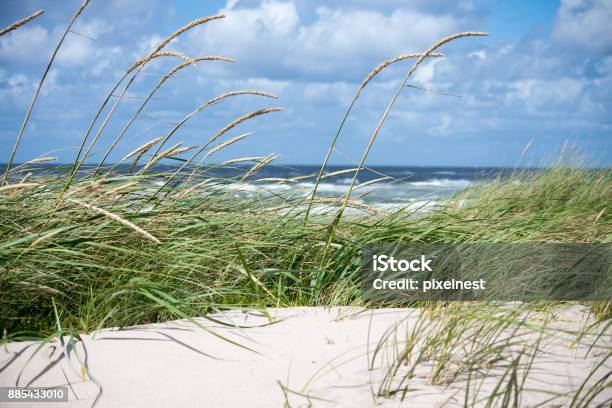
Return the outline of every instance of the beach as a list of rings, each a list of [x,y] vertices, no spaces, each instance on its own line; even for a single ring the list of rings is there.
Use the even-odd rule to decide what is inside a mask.
[[[186,407],[199,406],[222,407],[247,407],[300,406],[331,407],[463,406],[464,382],[456,381],[451,386],[431,384],[431,366],[423,365],[413,379],[403,402],[399,394],[377,395],[386,366],[402,346],[402,338],[419,320],[419,309],[384,309],[299,307],[267,310],[269,317],[257,311],[232,311],[213,317],[242,328],[232,328],[201,318],[197,322],[253,350],[245,349],[218,338],[184,320],[120,329],[108,329],[82,336],[70,351],[70,362],[64,356],[62,348],[57,341],[46,344],[35,353],[39,343],[26,342],[10,343],[0,353],[0,386],[45,387],[66,385],[66,378],[70,381],[69,403],[48,403],[44,406],[89,407],[95,401],[97,407]],[[599,361],[599,352],[588,353],[588,338],[578,343],[569,333],[573,330],[580,331],[585,324],[592,323],[585,308],[573,305],[558,312],[556,328],[566,330],[565,335],[556,334],[541,341],[541,351],[535,360],[521,397],[524,406],[534,406],[557,394],[570,393],[575,390]],[[393,327],[397,343],[387,343],[380,349],[380,341]],[[490,376],[482,391],[492,390],[504,371],[500,369],[498,377]],[[38,405],[20,401],[6,406],[33,407]],[[612,361],[607,361],[598,372],[612,371]],[[569,397],[554,400],[560,407],[569,402]],[[603,392],[593,403],[610,397],[609,392]],[[381,358],[373,358],[376,350]],[[85,363],[86,373],[80,368]]]

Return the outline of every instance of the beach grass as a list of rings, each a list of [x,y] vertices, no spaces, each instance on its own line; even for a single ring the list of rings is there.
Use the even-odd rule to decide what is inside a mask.
[[[512,177],[479,183],[425,213],[411,207],[377,215],[361,209],[339,221],[330,250],[326,247],[336,208],[326,203],[327,214],[318,214],[303,222],[307,201],[303,196],[256,195],[239,198],[227,186],[239,182],[240,176],[232,180],[206,178],[203,184],[200,177],[158,194],[153,181],[163,180],[164,173],[78,177],[59,204],[67,174],[44,175],[0,194],[1,231],[0,256],[2,267],[0,311],[10,337],[25,333],[45,336],[55,331],[52,300],[56,303],[63,327],[86,332],[109,326],[125,326],[176,318],[175,308],[195,317],[225,307],[246,307],[362,304],[360,290],[361,249],[367,244],[386,242],[408,243],[527,242],[610,242],[611,218],[607,208],[612,191],[612,171],[559,166],[536,172],[517,173]],[[152,299],[151,292],[173,306]],[[609,317],[609,304],[600,314]],[[164,176],[173,177],[174,170]]]

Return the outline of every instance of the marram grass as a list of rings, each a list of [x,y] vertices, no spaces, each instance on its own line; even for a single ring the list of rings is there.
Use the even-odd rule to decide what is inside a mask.
[[[612,218],[608,210],[612,187],[612,171],[562,167],[517,175],[509,179],[483,183],[464,191],[431,213],[419,214],[407,209],[388,213],[355,215],[341,219],[324,265],[320,265],[332,217],[314,216],[304,225],[305,198],[279,197],[240,199],[214,186],[229,180],[194,181],[152,198],[151,175],[125,176],[108,174],[76,180],[58,207],[58,200],[65,178],[63,174],[36,178],[36,182],[0,192],[0,315],[9,335],[27,333],[43,336],[54,332],[52,298],[56,302],[63,327],[86,332],[102,327],[131,325],[176,318],[171,311],[143,295],[142,290],[155,290],[172,300],[173,305],[194,317],[223,307],[247,307],[313,305],[347,305],[360,303],[358,275],[361,249],[365,244],[382,242],[461,243],[477,241],[498,242],[606,242],[612,241]],[[609,307],[596,307],[602,317],[609,317]],[[155,181],[172,175],[156,174]]]

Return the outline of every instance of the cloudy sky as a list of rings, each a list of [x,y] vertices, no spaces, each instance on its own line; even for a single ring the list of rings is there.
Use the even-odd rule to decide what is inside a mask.
[[[192,118],[174,137],[188,145],[199,145],[232,119],[261,107],[282,106],[286,109],[243,124],[227,137],[252,130],[253,135],[219,154],[218,160],[279,152],[284,163],[319,164],[359,82],[380,62],[401,53],[422,51],[442,36],[465,30],[488,31],[491,37],[462,39],[439,50],[447,55],[423,65],[410,83],[430,91],[406,88],[376,142],[368,163],[380,165],[516,165],[525,146],[533,140],[522,162],[533,165],[545,164],[556,158],[566,142],[593,163],[609,166],[612,162],[612,0],[471,1],[437,0],[274,0],[182,1],[92,0],[66,41],[47,80],[17,156],[18,162],[49,154],[69,162],[102,100],[129,66],[177,28],[201,16],[223,13],[228,17],[191,30],[167,47],[190,56],[217,55],[235,57],[236,63],[213,61],[186,68],[166,83],[127,132],[115,155],[115,159],[154,137],[164,135],[176,121],[213,96],[235,89],[260,89],[279,95],[278,101],[248,95],[227,100]],[[4,27],[40,8],[45,14],[22,28],[0,38],[0,163],[6,160],[27,107],[50,54],[80,1],[4,0],[0,3],[0,26]],[[368,86],[350,117],[332,161],[337,165],[356,160],[411,62],[397,63]],[[96,161],[162,75],[179,62],[168,58],[152,62],[137,80],[94,149]]]

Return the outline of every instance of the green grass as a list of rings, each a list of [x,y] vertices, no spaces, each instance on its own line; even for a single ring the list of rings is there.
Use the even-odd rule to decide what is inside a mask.
[[[347,305],[360,303],[359,280],[360,252],[365,244],[384,242],[425,243],[508,242],[611,242],[611,220],[607,207],[612,191],[612,172],[561,166],[535,173],[518,174],[507,180],[498,180],[471,187],[432,212],[422,214],[406,209],[382,215],[346,215],[339,223],[323,264],[321,265],[334,216],[313,216],[304,224],[305,198],[266,196],[240,199],[210,183],[191,191],[192,182],[153,196],[150,176],[88,176],[73,183],[69,198],[94,205],[132,222],[162,241],[159,245],[117,221],[66,200],[59,201],[66,175],[40,177],[38,186],[0,193],[0,315],[10,336],[25,332],[42,336],[55,332],[52,301],[56,302],[63,328],[84,332],[107,326],[123,326],[178,318],[177,311],[193,316],[228,307],[253,307],[307,305]],[[296,207],[293,211],[274,210],[280,204]],[[603,315],[609,316],[609,307],[597,306]],[[129,182],[133,184],[109,194]]]
[[[429,305],[407,325],[401,322],[390,328],[378,342],[369,356],[371,367],[383,367],[383,376],[375,391],[377,396],[385,398],[395,395],[402,399],[408,398],[425,381],[429,384],[445,388],[462,406],[517,407],[528,405],[522,398],[528,393],[531,406],[566,406],[571,407],[610,406],[610,372],[606,368],[612,356],[610,321],[600,321],[581,326],[576,324],[581,312],[570,305],[535,303],[514,304],[454,302],[448,305]],[[574,381],[568,391],[555,390],[555,384],[541,374],[555,377],[554,364],[563,361],[567,352],[578,358],[591,358],[596,361],[585,376]],[[552,351],[556,344],[557,352]]]

